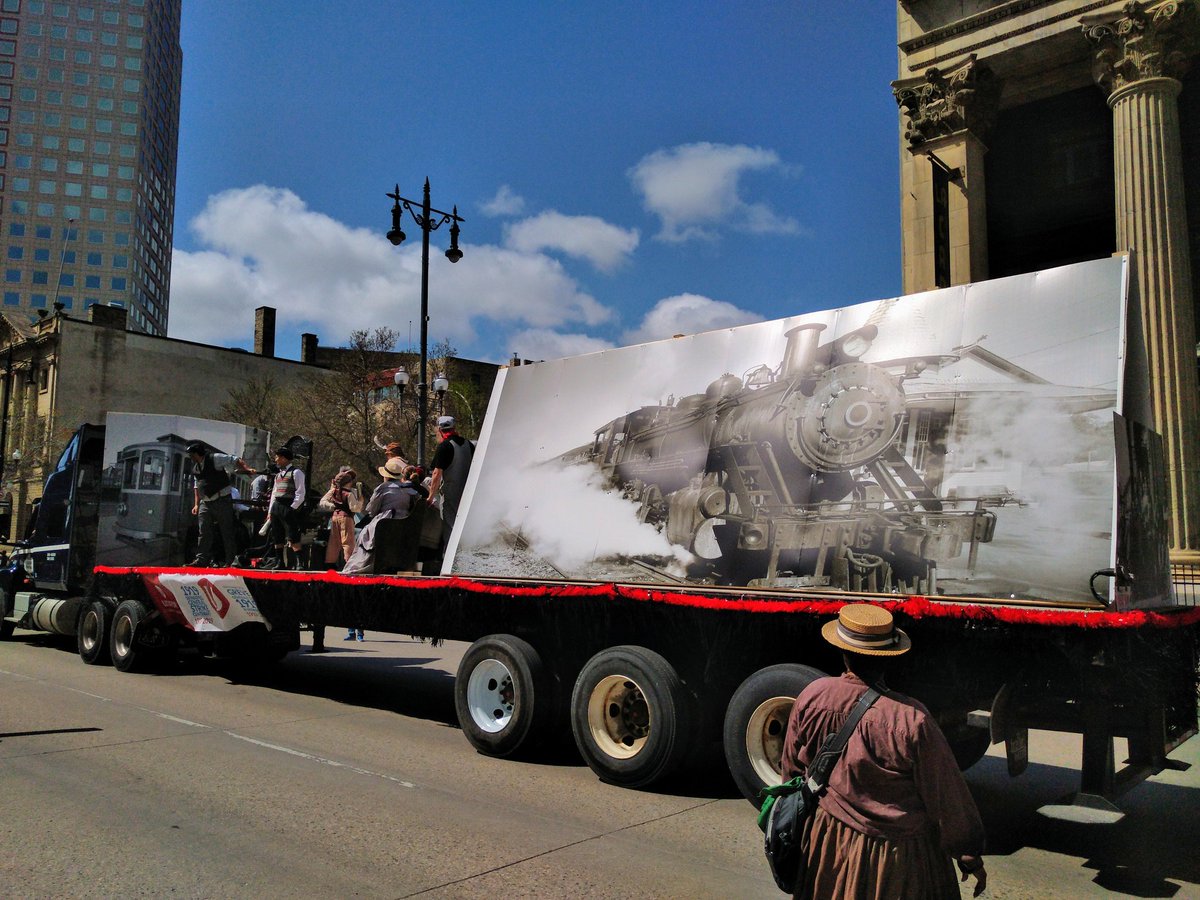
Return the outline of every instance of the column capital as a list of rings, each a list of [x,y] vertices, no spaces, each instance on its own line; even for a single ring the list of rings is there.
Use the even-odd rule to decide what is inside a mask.
[[[978,62],[974,54],[949,69],[930,68],[921,76],[892,82],[894,98],[908,120],[904,136],[912,150],[929,141],[967,130],[982,138],[994,123],[1002,83],[987,65]]]
[[[1168,0],[1156,3],[1131,0],[1117,12],[1084,17],[1081,21],[1083,36],[1094,46],[1093,77],[1106,93],[1111,94],[1138,81],[1157,78],[1181,78],[1186,72],[1194,55],[1200,48],[1200,21],[1195,0]]]

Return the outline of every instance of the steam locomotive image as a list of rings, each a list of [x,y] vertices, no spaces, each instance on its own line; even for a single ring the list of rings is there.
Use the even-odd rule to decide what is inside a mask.
[[[787,331],[783,361],[775,369],[763,363],[740,376],[724,373],[700,393],[632,411],[596,429],[592,443],[562,455],[561,463],[591,463],[638,509],[638,517],[697,559],[687,573],[691,580],[762,587],[828,587],[859,591],[937,593],[938,566],[966,556],[966,567],[974,569],[979,545],[993,540],[996,518],[986,498],[943,500],[903,454],[899,440],[909,412],[904,383],[919,376],[934,359],[910,358],[882,364],[861,361],[879,332],[872,323],[821,344],[822,324],[804,324]],[[927,473],[939,461],[926,459]]]

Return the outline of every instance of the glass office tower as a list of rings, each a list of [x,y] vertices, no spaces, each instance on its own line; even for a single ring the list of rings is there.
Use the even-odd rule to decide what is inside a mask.
[[[0,0],[0,246],[4,255],[3,305],[5,311],[59,310],[82,317],[89,306],[102,303],[127,308],[129,329],[163,336],[167,331],[182,60],[180,41],[181,0]]]

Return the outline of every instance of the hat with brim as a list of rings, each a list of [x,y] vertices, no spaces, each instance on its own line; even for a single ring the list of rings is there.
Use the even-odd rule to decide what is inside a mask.
[[[405,463],[401,459],[393,457],[387,460],[384,466],[377,467],[379,474],[386,480],[393,480],[401,478],[404,473]]]
[[[822,628],[822,637],[832,645],[848,652],[870,656],[896,656],[906,653],[911,647],[911,640],[906,633],[895,627],[892,614],[885,609],[868,604],[850,604],[840,610],[838,618],[827,623]]]

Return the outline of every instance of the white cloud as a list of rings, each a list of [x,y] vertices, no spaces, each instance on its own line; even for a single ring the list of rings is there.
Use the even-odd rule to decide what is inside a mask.
[[[515,352],[521,359],[541,361],[585,354],[613,348],[614,344],[605,340],[578,333],[561,333],[546,329],[528,329],[509,336],[508,341],[511,346],[508,356]]]
[[[799,225],[794,219],[775,213],[764,203],[749,203],[741,198],[738,182],[744,173],[755,171],[787,171],[774,151],[742,145],[725,145],[702,142],[656,151],[643,158],[628,173],[647,210],[660,218],[662,225],[658,238],[672,243],[697,238],[715,238],[717,226],[723,225],[755,233],[799,233]]]
[[[646,314],[638,328],[627,332],[622,337],[626,343],[631,344],[671,338],[678,334],[692,334],[763,321],[763,317],[759,314],[741,309],[729,303],[694,294],[681,294],[661,300]]]
[[[524,211],[525,205],[525,199],[511,190],[510,186],[506,184],[500,187],[492,199],[481,204],[480,208],[484,215],[491,217],[500,217],[518,215]]]
[[[550,210],[505,227],[505,243],[509,248],[526,253],[535,253],[547,250],[557,250],[572,256],[585,259],[600,271],[610,272],[627,260],[640,241],[637,229],[625,230],[592,216],[569,216]]]
[[[420,322],[420,240],[394,249],[381,234],[346,225],[313,210],[291,191],[259,185],[215,194],[190,226],[204,249],[196,253],[175,249],[172,270],[170,332],[173,337],[223,344],[234,343],[252,331],[252,309],[264,304],[277,308],[279,328],[315,331],[325,343],[341,344],[352,329],[388,325],[405,334],[409,322]],[[485,318],[498,325],[550,329],[574,325],[594,326],[610,319],[613,312],[588,294],[550,257],[492,246],[461,245],[470,264],[451,265],[439,252],[431,257],[430,338],[470,343]]]

